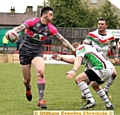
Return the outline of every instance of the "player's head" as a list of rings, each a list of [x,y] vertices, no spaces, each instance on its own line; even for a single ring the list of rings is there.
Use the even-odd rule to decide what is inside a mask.
[[[79,47],[80,43],[79,42],[75,42],[71,44],[73,45],[72,46],[75,48],[75,52],[71,52],[74,53],[72,54],[76,56],[76,49]]]
[[[79,48],[80,43],[79,42],[75,42],[71,45],[76,49],[78,46]]]
[[[104,34],[104,33],[106,30],[108,26],[107,20],[103,18],[100,18],[98,21],[98,30],[99,32]]]
[[[53,18],[53,8],[52,8],[48,6],[44,7],[43,7],[41,11],[41,18],[42,16],[45,20],[46,19],[47,22],[51,22]]]

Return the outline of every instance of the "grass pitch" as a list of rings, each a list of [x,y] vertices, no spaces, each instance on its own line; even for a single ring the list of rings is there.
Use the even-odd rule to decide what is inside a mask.
[[[37,83],[36,85],[37,79],[37,78],[33,69],[32,70],[32,82],[31,80],[32,88],[33,100],[30,102],[27,101],[25,95],[25,88],[22,82],[23,79],[21,71],[20,66],[21,65],[17,64],[0,63],[0,115],[33,115],[33,111],[36,110],[41,110],[41,108],[37,107],[38,96]],[[46,64],[45,74],[46,82],[46,88],[45,95],[44,99],[47,100],[48,109],[46,110],[79,110],[80,108],[84,103],[81,103],[80,97],[81,93],[81,92],[77,85],[75,84],[74,79],[70,80],[66,80],[66,75],[65,73],[71,69],[73,65],[60,65],[54,64],[48,65]],[[119,70],[120,66],[116,66],[117,71],[118,73],[117,77],[114,82],[109,91],[110,92],[112,96],[112,100],[111,101],[115,106],[115,115],[120,115],[120,88],[119,89],[120,77],[119,79],[120,72]],[[97,102],[97,106],[90,110],[106,110],[104,102],[99,98],[95,91],[90,87],[93,96]],[[85,69],[84,68],[83,64],[77,73],[81,72]]]

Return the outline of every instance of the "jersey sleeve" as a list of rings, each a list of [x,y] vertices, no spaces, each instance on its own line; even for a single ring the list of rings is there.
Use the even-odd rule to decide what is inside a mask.
[[[24,22],[24,26],[25,24],[27,28],[33,27],[35,23],[39,21],[39,18],[30,18],[32,19],[28,19],[28,20]]]
[[[86,36],[86,37],[84,41],[85,43],[90,44],[92,41],[92,37],[90,33]]]
[[[57,29],[54,25],[50,24],[48,25],[50,30],[50,34],[51,36],[55,36],[59,33]]]
[[[77,48],[76,53],[76,57],[79,56],[84,57],[85,53],[86,49],[85,51],[85,46],[81,46]]]
[[[112,46],[116,46],[116,42],[114,36],[109,39],[111,39],[110,44]]]

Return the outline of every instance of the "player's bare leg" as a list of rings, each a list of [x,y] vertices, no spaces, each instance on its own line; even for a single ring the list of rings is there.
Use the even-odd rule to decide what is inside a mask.
[[[24,79],[23,82],[26,88],[26,97],[28,101],[31,101],[32,99],[31,87],[30,83],[31,79],[31,74],[30,70],[31,66],[30,64],[26,65],[21,65],[21,67]]]
[[[39,96],[38,106],[42,108],[46,108],[45,109],[47,108],[46,101],[44,99],[45,83],[44,72],[45,66],[44,61],[42,57],[35,57],[32,62],[33,65],[37,75],[38,79],[37,83]]]

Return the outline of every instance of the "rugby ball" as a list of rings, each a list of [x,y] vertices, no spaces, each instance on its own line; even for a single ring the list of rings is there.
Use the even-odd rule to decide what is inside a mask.
[[[13,30],[9,30],[5,35],[8,40],[13,43],[16,43],[18,41],[19,37],[19,35]]]

